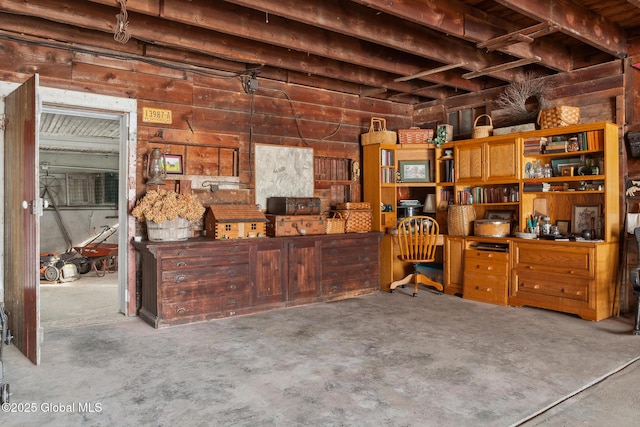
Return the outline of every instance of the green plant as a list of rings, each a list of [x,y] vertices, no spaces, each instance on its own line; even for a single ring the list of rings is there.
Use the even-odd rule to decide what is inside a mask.
[[[441,127],[437,127],[435,133],[435,137],[431,139],[429,139],[429,142],[434,144],[436,147],[440,148],[440,147],[443,143],[447,142],[447,130],[445,126],[439,126]]]

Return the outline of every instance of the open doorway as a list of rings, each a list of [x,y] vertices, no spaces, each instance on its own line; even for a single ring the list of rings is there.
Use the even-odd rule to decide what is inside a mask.
[[[45,331],[115,321],[123,318],[120,308],[118,285],[118,247],[120,232],[118,209],[119,203],[120,148],[122,144],[122,115],[95,111],[64,109],[44,105],[40,122],[39,171],[40,197],[44,199],[46,207],[40,220],[40,267],[41,325]]]

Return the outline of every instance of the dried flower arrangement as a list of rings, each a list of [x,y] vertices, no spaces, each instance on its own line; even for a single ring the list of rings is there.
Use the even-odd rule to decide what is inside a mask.
[[[532,72],[528,72],[517,77],[499,96],[495,103],[498,109],[504,110],[505,116],[517,121],[536,119],[539,110],[547,108],[547,104],[546,97],[549,90],[548,85],[544,80],[537,76]],[[536,108],[527,108],[527,103],[537,103]]]
[[[178,194],[177,192],[162,190],[149,190],[144,197],[138,201],[131,214],[139,221],[152,221],[158,224],[179,217],[192,221],[198,220],[202,218],[205,211],[204,206],[191,194]]]

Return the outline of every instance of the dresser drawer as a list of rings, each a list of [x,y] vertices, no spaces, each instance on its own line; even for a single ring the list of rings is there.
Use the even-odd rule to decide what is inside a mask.
[[[216,267],[221,265],[238,264],[248,263],[248,254],[243,251],[240,253],[231,252],[224,255],[217,255],[213,256],[208,252],[204,251],[197,256],[190,254],[192,256],[181,256],[162,258],[160,261],[161,270],[181,270],[201,268],[207,268]]]
[[[488,252],[488,253],[480,251],[466,251],[464,265],[465,277],[465,281],[467,274],[487,274],[502,277],[503,279],[508,278],[508,261],[506,257],[504,259],[494,258],[490,255],[504,256],[509,254],[495,253]]]
[[[161,287],[159,296],[161,302],[180,302],[194,300],[201,300],[228,295],[241,294],[249,291],[250,287],[248,282],[229,279],[223,281],[212,283],[186,284],[174,284]]]
[[[595,256],[594,249],[589,247],[584,247],[564,245],[554,245],[518,243],[515,245],[514,262],[515,268],[521,272],[525,271],[545,273],[551,272],[555,273],[573,275],[578,275],[582,277],[595,277]]]
[[[564,275],[521,272],[519,271],[514,274],[514,280],[512,296],[522,299],[529,297],[534,298],[540,296],[568,299],[585,302],[589,301],[589,288],[590,282],[582,277],[568,277]]]
[[[249,276],[249,264],[241,264],[221,266],[214,269],[198,268],[189,269],[162,271],[160,279],[161,286],[177,284],[221,283],[232,280],[241,281],[246,281]]]
[[[474,274],[468,274],[465,272],[463,288],[463,298],[483,302],[501,305],[507,305],[507,281],[505,276],[498,276],[487,274],[476,275]]]
[[[243,293],[199,300],[181,301],[164,302],[160,304],[161,318],[170,323],[174,320],[183,318],[187,319],[199,316],[203,320],[207,318],[228,316],[233,315],[239,310],[250,306],[250,292]],[[180,323],[179,319],[176,323]]]
[[[473,259],[482,260],[494,260],[497,262],[501,262],[508,263],[509,255],[507,252],[503,252],[480,250],[471,248],[465,250],[465,259],[469,258]]]

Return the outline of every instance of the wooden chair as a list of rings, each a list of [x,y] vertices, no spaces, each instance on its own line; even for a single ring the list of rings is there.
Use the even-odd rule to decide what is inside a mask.
[[[420,273],[418,269],[420,264],[433,263],[435,260],[436,248],[438,240],[439,230],[439,226],[436,220],[432,217],[419,215],[404,218],[398,225],[398,229],[397,242],[400,254],[398,258],[404,262],[413,264],[413,273],[401,280],[395,281],[391,283],[390,288],[392,294],[395,288],[413,282],[414,286],[413,297],[417,297],[419,283],[429,287],[433,288],[441,293],[444,291],[444,286]]]

